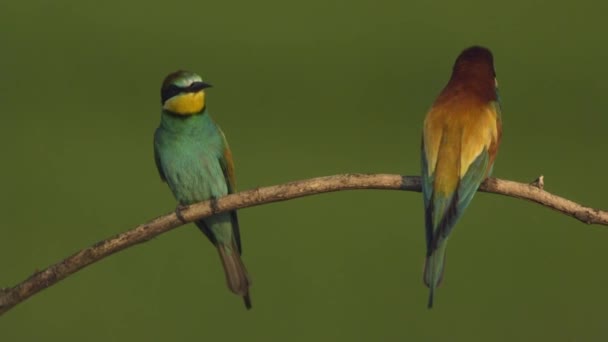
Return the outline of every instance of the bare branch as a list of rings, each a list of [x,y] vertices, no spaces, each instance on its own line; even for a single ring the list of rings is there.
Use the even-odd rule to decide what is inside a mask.
[[[421,191],[420,177],[383,174],[344,174],[298,181],[284,184],[254,189],[226,196],[214,201],[207,201],[191,205],[180,211],[182,220],[173,212],[138,226],[133,229],[97,243],[76,253],[44,270],[37,272],[12,288],[0,289],[0,316],[16,305],[44,289],[53,285],[81,269],[110,255],[142,242],[146,241],[184,224],[218,213],[280,201],[329,192],[359,189],[372,189]],[[552,194],[543,190],[544,182],[541,175],[533,184],[527,184],[491,178],[485,181],[480,187],[480,191],[494,193],[529,200],[563,213],[589,224],[608,225],[608,212],[583,206],[567,199]]]

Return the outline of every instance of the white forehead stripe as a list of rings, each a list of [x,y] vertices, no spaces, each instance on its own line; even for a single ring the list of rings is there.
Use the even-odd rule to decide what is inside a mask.
[[[198,82],[202,82],[202,78],[198,75],[194,74],[192,74],[187,77],[180,78],[175,84],[180,87],[185,88],[189,87],[192,83]]]

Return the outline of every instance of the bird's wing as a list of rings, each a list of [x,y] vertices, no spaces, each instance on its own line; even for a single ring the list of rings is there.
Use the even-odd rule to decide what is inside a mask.
[[[489,155],[488,151],[485,147],[470,165],[459,183],[458,190],[458,200],[455,204],[457,213],[462,213],[470,203],[481,183],[486,177],[488,171],[489,159]],[[450,233],[453,227],[453,226],[445,230],[443,234],[445,237]]]
[[[436,184],[441,183],[446,183],[445,179],[441,180],[443,176],[436,173],[429,173],[428,158],[423,155],[423,170],[426,169],[423,176],[423,193],[425,205],[425,221],[427,244],[427,252],[430,253],[436,249],[438,245],[449,233],[460,215],[455,204],[459,201],[458,195],[459,179],[451,187],[455,190],[445,191],[436,189]]]
[[[221,166],[228,189],[228,194],[236,192],[236,181],[234,169],[234,165],[231,151],[229,147],[223,132],[222,134],[224,149],[222,154],[219,158],[219,162]],[[237,246],[240,254],[242,254],[242,250],[238,218],[236,210],[230,211],[230,214],[232,223],[233,231]]]
[[[491,108],[490,110],[494,112],[496,125],[496,134],[493,138],[491,143],[488,149],[489,157],[489,166],[487,176],[489,177],[491,174],[502,136],[502,120],[501,107],[499,98],[491,104]]]
[[[422,189],[425,212],[425,220],[426,236],[427,246],[430,250],[430,244],[433,239],[434,230],[432,217],[433,209],[432,205],[433,195],[433,188],[434,174],[430,172],[429,167],[429,163],[426,151],[424,138],[423,136],[421,147],[422,179]]]
[[[428,113],[424,123],[422,147],[422,161],[423,179],[422,186],[425,208],[425,223],[427,243],[427,252],[429,256],[443,239],[447,226],[453,226],[458,217],[454,204],[457,200],[459,182],[460,164],[461,131],[455,122],[447,122],[453,118],[448,108],[434,107]]]
[[[228,193],[234,193],[236,190],[236,181],[234,169],[234,165],[231,150],[226,143],[223,153],[220,157],[220,164],[225,177],[228,188]]]
[[[166,177],[163,171],[160,157],[157,146],[159,138],[159,133],[158,128],[155,133],[154,140],[154,155],[155,163],[161,179],[163,182],[167,182]]]
[[[462,122],[452,122],[449,127],[442,122],[446,117],[442,115],[430,115],[431,119],[426,121],[423,136],[422,164],[423,174],[423,190],[425,206],[425,214],[427,245],[429,253],[433,251],[439,243],[449,235],[455,224],[472,199],[482,181],[486,178],[497,149],[500,132],[497,111],[492,107],[488,109],[484,109],[480,115],[474,115],[474,121],[464,115]]]

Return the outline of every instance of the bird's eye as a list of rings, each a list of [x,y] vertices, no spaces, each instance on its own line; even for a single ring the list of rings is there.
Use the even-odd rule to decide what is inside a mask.
[[[170,97],[174,96],[180,93],[181,92],[181,88],[175,85],[171,85],[168,90],[168,92],[170,95]]]
[[[162,101],[163,103],[167,100],[182,92],[181,88],[175,85],[172,84],[162,90],[161,95]]]

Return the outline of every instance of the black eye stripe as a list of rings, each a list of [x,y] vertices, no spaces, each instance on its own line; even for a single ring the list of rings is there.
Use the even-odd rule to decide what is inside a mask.
[[[172,84],[167,87],[163,88],[161,91],[161,103],[164,103],[165,101],[178,94],[186,90]]]
[[[205,88],[210,87],[211,85],[201,81],[192,82],[192,83],[186,87],[182,87],[172,84],[164,85],[161,89],[161,103],[163,103],[169,99],[181,93],[196,93],[200,91]]]

